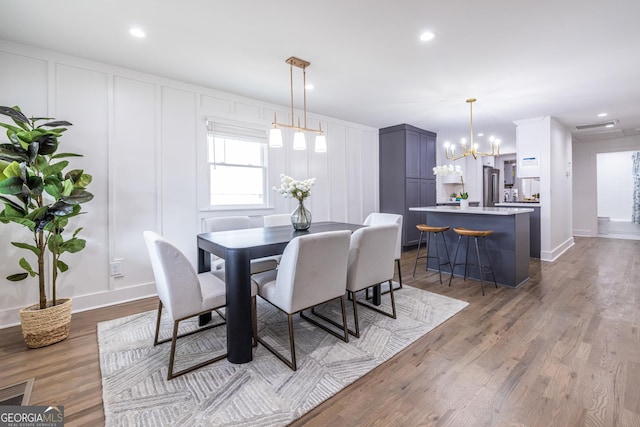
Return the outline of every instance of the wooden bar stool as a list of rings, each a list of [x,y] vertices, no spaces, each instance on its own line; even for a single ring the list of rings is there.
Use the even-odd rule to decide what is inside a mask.
[[[413,276],[414,278],[418,259],[422,258],[426,258],[425,270],[428,268],[428,259],[431,258],[437,259],[440,282],[442,285],[441,265],[449,265],[450,270],[452,268],[448,251],[443,233],[451,228],[448,226],[431,226],[424,224],[420,224],[415,227],[420,231],[420,233],[413,272]],[[446,258],[439,257],[440,255],[437,240],[437,234],[441,235],[445,248]],[[427,233],[426,240],[426,251],[425,256],[419,257],[420,248],[424,232]],[[430,256],[429,254],[430,242],[432,234],[435,238],[436,256]]]
[[[467,274],[467,267],[470,265],[477,265],[479,270],[482,293],[484,296],[484,288],[483,269],[491,272],[495,286],[498,287],[487,248],[485,238],[493,234],[493,230],[472,230],[460,227],[458,227],[453,229],[459,236],[454,257],[454,262],[451,270],[451,274],[449,282],[449,286],[451,286],[454,270],[456,265],[464,265],[465,267],[463,280],[466,280]],[[468,262],[469,238],[473,237],[475,241],[475,245],[478,264],[472,264]],[[467,239],[465,262],[463,263],[456,263],[458,251],[462,237],[466,237]],[[481,262],[478,244],[478,238],[482,239],[484,243],[485,254],[489,264],[488,266],[483,265]]]

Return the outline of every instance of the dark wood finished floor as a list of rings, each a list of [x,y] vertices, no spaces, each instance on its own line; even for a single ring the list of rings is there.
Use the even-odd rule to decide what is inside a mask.
[[[402,259],[404,283],[467,301],[471,304],[460,313],[369,374],[293,423],[294,426],[418,426],[640,426],[640,241],[589,238],[576,238],[576,245],[554,263],[532,261],[530,265],[531,280],[519,289],[487,287],[485,296],[481,296],[479,282],[455,278],[451,288],[439,284],[436,274],[419,269],[415,279],[410,278],[415,252],[404,253]],[[148,299],[118,306],[74,314],[70,339],[38,351],[25,349],[18,327],[0,330],[0,386],[35,377],[31,404],[64,404],[67,426],[104,424],[96,333],[96,322],[156,308],[156,299]]]

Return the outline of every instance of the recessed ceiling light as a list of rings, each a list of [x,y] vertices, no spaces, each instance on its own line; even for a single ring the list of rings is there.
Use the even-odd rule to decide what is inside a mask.
[[[146,34],[142,29],[134,27],[135,28],[131,28],[129,31],[130,34],[135,37],[142,38],[146,37]]]
[[[420,35],[420,40],[423,41],[429,41],[435,38],[435,34],[432,32],[428,31],[423,33]]]
[[[478,133],[477,135],[480,137],[484,136],[484,133]]]
[[[313,90],[314,89],[314,85],[312,84],[306,84],[305,89],[309,90]]]
[[[607,113],[600,113],[599,112],[598,117],[606,117],[607,115]]]

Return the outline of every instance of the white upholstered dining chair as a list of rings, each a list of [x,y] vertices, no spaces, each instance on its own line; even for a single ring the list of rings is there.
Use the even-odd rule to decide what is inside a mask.
[[[398,224],[389,224],[372,227],[366,227],[356,230],[351,236],[349,252],[349,263],[347,275],[347,291],[352,301],[354,316],[355,329],[348,331],[359,339],[360,333],[357,305],[360,304],[395,319],[396,313],[394,290],[391,282],[394,274],[395,240],[397,233]],[[388,281],[392,312],[388,313],[375,306],[357,300],[357,292]]]
[[[291,214],[274,214],[270,215],[264,215],[263,220],[264,227],[284,226],[289,225],[287,226],[292,226],[291,218]],[[272,257],[279,263],[281,259],[281,255],[276,255]]]
[[[221,217],[207,218],[203,220],[203,232],[211,232],[228,231],[252,228],[251,223],[251,219],[247,216],[228,216],[226,217]],[[251,274],[276,269],[278,264],[279,257],[266,257],[251,260]],[[212,254],[211,257],[211,271],[220,278],[224,278],[224,259]]]
[[[403,217],[402,215],[386,213],[377,213],[375,212],[368,215],[364,222],[364,225],[373,226],[392,224],[398,224],[398,229],[395,247],[395,259],[398,275],[398,283],[400,290],[402,287],[401,260],[401,253]]]
[[[270,215],[265,215],[263,218],[265,228],[266,227],[292,225],[291,218],[291,214],[274,214]]]
[[[291,360],[289,360],[258,335],[258,341],[294,371],[297,369],[293,322],[293,314],[297,313],[322,303],[340,298],[342,313],[342,335],[323,325],[318,325],[323,329],[348,343],[348,332],[346,324],[345,293],[350,237],[350,231],[345,230],[305,235],[292,239],[284,250],[278,270],[261,273],[251,276],[258,287],[258,295],[286,314],[288,319],[289,339]]]
[[[392,318],[396,319],[396,312],[395,299],[391,282],[394,272],[394,251],[395,237],[397,230],[398,224],[388,224],[372,227],[363,227],[353,232],[350,241],[346,290],[352,302],[354,315],[354,330],[349,329],[348,332],[358,338],[360,337],[359,321],[357,305],[360,304]],[[388,282],[392,311],[388,313],[373,305],[357,300],[357,292],[379,285],[384,282]],[[334,320],[312,309],[311,313],[336,326],[341,326]]]
[[[350,295],[352,300],[354,313],[355,331],[350,331],[355,337],[360,337],[359,322],[357,307],[358,303],[392,318],[396,319],[396,310],[394,292],[392,281],[394,270],[395,246],[395,238],[399,226],[395,224],[390,224],[371,227],[367,227],[356,230],[351,237],[349,253],[349,263],[347,275],[347,291]],[[392,310],[391,314],[372,305],[357,301],[357,292],[379,284],[388,281]]]
[[[197,273],[185,255],[175,246],[153,231],[145,231],[143,234],[150,258],[156,285],[159,302],[154,340],[154,346],[171,341],[171,346],[167,380],[171,379],[220,360],[226,357],[225,353],[174,373],[174,367],[177,339],[219,326],[224,326],[225,322],[210,325],[178,335],[179,323],[184,320],[222,308],[226,305],[226,296],[225,283],[217,277],[208,273]],[[168,316],[173,322],[172,337],[159,342],[160,327],[163,308]],[[252,318],[254,339],[256,334],[255,300],[257,291],[257,287],[252,283]]]

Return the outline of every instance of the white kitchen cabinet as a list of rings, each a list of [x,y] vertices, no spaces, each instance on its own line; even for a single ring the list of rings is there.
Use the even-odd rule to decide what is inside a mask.
[[[540,176],[540,148],[545,135],[544,126],[546,122],[546,117],[542,117],[524,120],[515,121],[516,126],[516,140],[517,162],[516,172],[518,178],[534,178]]]

